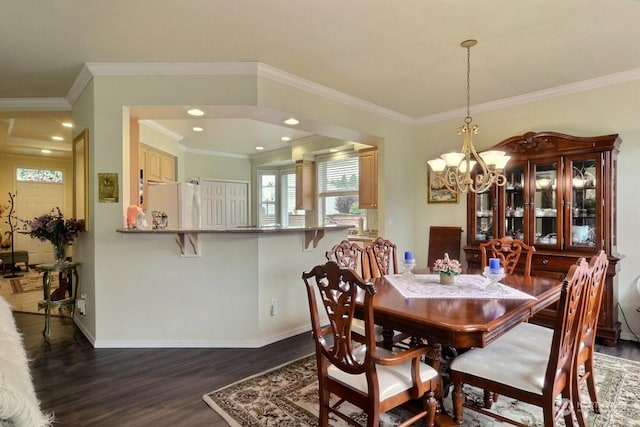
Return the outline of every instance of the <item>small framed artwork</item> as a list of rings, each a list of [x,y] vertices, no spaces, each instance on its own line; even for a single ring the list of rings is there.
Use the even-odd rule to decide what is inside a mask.
[[[453,192],[448,189],[441,183],[435,178],[435,174],[428,165],[427,168],[427,173],[428,203],[458,203],[458,193]]]
[[[119,196],[118,173],[98,173],[99,195],[99,203],[117,203],[119,200]]]

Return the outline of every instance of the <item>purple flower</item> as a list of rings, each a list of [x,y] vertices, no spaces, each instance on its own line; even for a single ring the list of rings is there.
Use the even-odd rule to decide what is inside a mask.
[[[84,220],[77,220],[73,218],[65,219],[59,207],[57,207],[49,212],[37,217],[30,221],[20,220],[23,224],[23,231],[20,233],[28,234],[30,237],[39,239],[41,241],[50,241],[53,245],[57,246],[70,243],[78,236],[80,232],[84,231]]]

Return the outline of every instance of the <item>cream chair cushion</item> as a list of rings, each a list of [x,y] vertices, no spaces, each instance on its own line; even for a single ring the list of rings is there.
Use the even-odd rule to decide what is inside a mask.
[[[411,372],[411,360],[397,365],[376,365],[380,393],[379,394],[380,402],[398,393],[413,387]],[[330,365],[327,370],[328,376],[364,393],[368,393],[366,377],[364,373],[356,375],[346,373],[333,365]],[[438,373],[431,367],[424,363],[420,363],[420,377],[423,382],[438,376]],[[363,345],[354,350],[354,354],[359,361],[364,361],[367,346]],[[384,357],[393,355],[393,353],[381,347],[376,347],[376,355]]]
[[[541,395],[548,363],[549,351],[544,352],[532,351],[499,339],[485,347],[472,349],[454,359],[450,366],[451,370],[480,377],[526,391]]]
[[[497,340],[503,343],[506,343],[525,349],[536,352],[549,353],[551,348],[554,330],[552,329],[529,323],[521,323],[506,333]]]

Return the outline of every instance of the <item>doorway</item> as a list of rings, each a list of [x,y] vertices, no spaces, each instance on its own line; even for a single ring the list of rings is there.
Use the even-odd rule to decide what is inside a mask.
[[[60,183],[22,182],[17,182],[16,186],[15,213],[16,217],[21,219],[30,220],[37,217],[58,207],[64,207],[64,184]],[[19,232],[14,232],[14,250],[29,251],[29,264],[37,264],[53,262],[54,258],[53,247],[49,242],[42,242],[27,235]],[[18,228],[22,229],[22,224],[18,223]]]

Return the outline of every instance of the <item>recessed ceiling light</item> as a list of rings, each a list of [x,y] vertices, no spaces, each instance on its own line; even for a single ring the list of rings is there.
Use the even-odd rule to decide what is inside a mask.
[[[256,146],[255,149],[258,150],[264,150],[264,147],[262,146]]]
[[[62,126],[68,128],[73,128],[73,123],[71,122],[62,122]]]
[[[294,118],[290,118],[284,121],[284,123],[288,125],[295,125],[299,124],[299,120],[298,120]]]
[[[201,110],[196,108],[194,108],[187,111],[188,114],[194,116],[202,116],[205,114],[204,111]]]
[[[292,141],[291,140],[291,138],[287,136],[283,136],[282,138],[281,136],[281,141],[286,142]]]
[[[195,126],[197,127],[193,127],[192,130],[196,132],[202,132],[204,129],[201,127]]]
[[[43,149],[39,151],[41,151],[41,153],[46,154],[50,154],[51,152],[52,151],[47,149]]]
[[[64,138],[60,136],[52,136],[52,139],[56,141],[64,141]]]

